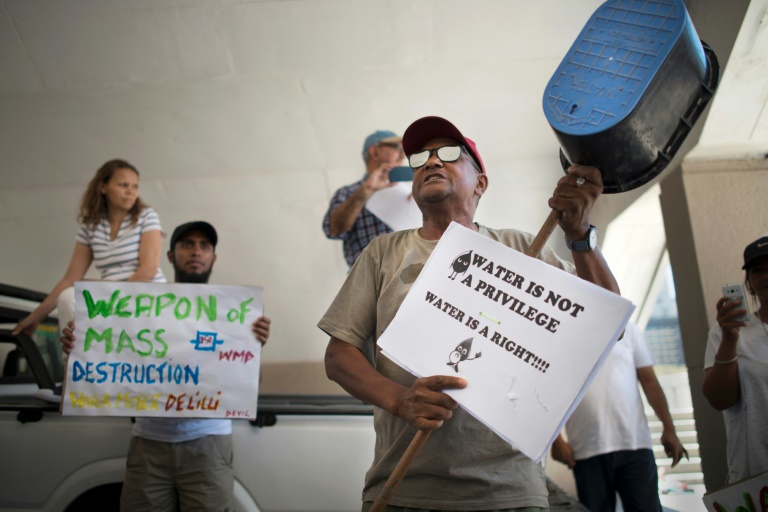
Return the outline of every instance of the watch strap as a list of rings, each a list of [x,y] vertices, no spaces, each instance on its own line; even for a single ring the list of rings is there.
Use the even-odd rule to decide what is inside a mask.
[[[577,252],[586,252],[596,249],[590,245],[590,240],[593,234],[593,231],[597,231],[595,225],[591,225],[587,231],[585,239],[572,241],[565,238],[566,245],[569,250]]]

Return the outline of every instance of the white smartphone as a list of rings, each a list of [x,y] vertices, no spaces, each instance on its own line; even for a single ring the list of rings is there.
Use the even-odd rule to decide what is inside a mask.
[[[746,313],[740,317],[736,317],[738,321],[748,322],[750,318],[749,308],[743,285],[741,284],[729,284],[722,287],[723,294],[729,301],[734,300],[741,300],[741,304],[739,307],[746,310]]]

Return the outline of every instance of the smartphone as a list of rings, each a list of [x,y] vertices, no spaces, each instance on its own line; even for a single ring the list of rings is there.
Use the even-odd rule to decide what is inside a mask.
[[[408,166],[398,166],[392,168],[389,172],[389,178],[390,182],[408,182],[413,181],[413,169]]]
[[[748,304],[745,293],[744,288],[742,284],[729,284],[722,287],[723,294],[729,301],[734,300],[741,300],[741,304],[739,307],[746,310],[745,314],[735,319],[739,321],[746,322],[750,321],[750,316]]]

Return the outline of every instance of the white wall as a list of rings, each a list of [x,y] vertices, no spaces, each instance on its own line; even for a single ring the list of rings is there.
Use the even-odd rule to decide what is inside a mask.
[[[270,1],[222,0],[107,1],[103,0],[0,0],[0,234],[4,238],[0,282],[48,291],[64,271],[73,246],[78,198],[100,163],[118,156],[130,160],[142,171],[142,195],[159,213],[167,231],[183,221],[202,218],[213,222],[222,233],[214,282],[264,285],[267,311],[274,319],[273,342],[265,353],[266,362],[320,361],[326,340],[315,325],[343,280],[346,270],[339,242],[325,240],[319,225],[335,188],[357,180],[364,173],[360,153],[363,137],[377,128],[402,132],[411,121],[426,114],[447,116],[476,141],[489,169],[491,188],[479,207],[478,221],[497,227],[516,227],[536,233],[547,214],[546,201],[560,174],[557,142],[543,115],[541,99],[546,83],[600,0],[555,0],[541,3],[518,0],[309,0]],[[761,31],[739,53],[760,60]],[[768,113],[751,120],[754,144]],[[760,0],[749,22],[758,27],[766,1]],[[710,144],[717,142],[717,126],[707,132]],[[757,91],[753,72],[748,86]]]
[[[206,219],[221,231],[213,282],[264,285],[267,312],[273,319],[273,335],[265,362],[321,361],[327,338],[315,326],[347,273],[339,242],[325,240],[320,225],[333,190],[362,176],[361,144],[367,133],[380,128],[401,132],[417,117],[433,114],[447,116],[477,142],[489,169],[491,187],[480,208],[477,220],[492,225],[537,231],[547,214],[546,200],[561,172],[557,157],[558,145],[542,113],[541,98],[547,81],[598,1],[559,2],[557,13],[522,1],[356,1],[205,2],[196,0],[116,2],[85,0],[24,2],[4,0],[0,12],[0,173],[0,232],[4,240],[0,282],[48,292],[64,272],[73,247],[78,199],[98,166],[112,157],[126,158],[141,170],[141,194],[159,213],[166,231],[187,220]]]

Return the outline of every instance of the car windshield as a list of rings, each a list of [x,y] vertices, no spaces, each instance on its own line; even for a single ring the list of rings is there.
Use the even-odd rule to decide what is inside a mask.
[[[23,352],[18,345],[18,341],[10,337],[10,332],[15,328],[16,324],[38,305],[45,295],[31,290],[0,284],[0,330],[4,331],[3,341],[0,345],[0,376],[4,383],[36,383],[31,368]],[[49,317],[39,324],[32,337],[34,342],[50,376],[57,384],[63,381],[65,371],[58,331],[58,321],[54,317]]]
[[[62,350],[58,332],[58,324],[54,322],[47,322],[39,325],[34,334],[33,338],[40,352],[48,370],[56,383],[63,382],[65,368]]]

